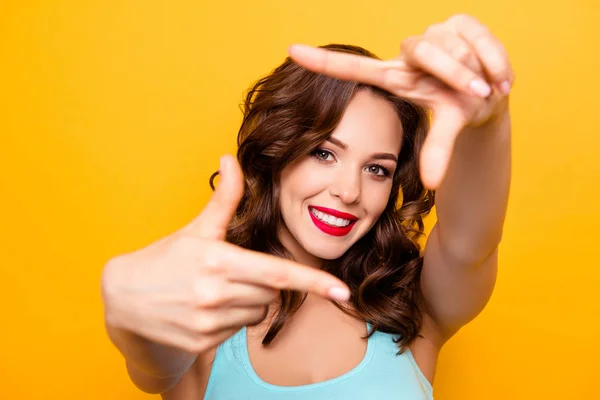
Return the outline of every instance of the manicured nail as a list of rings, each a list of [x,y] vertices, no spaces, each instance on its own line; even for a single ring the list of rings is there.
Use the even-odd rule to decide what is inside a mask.
[[[492,88],[484,81],[480,79],[475,79],[470,82],[470,88],[473,93],[478,96],[483,98],[487,98],[491,93],[492,92]]]
[[[507,80],[499,84],[499,89],[502,94],[505,95],[509,94],[509,93],[511,89],[511,85],[509,81]]]
[[[339,301],[345,301],[349,300],[350,296],[350,294],[349,290],[343,288],[338,286],[334,286],[329,289],[328,294],[332,299]]]

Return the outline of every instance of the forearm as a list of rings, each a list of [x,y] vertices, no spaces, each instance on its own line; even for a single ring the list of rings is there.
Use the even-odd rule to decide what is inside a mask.
[[[501,240],[508,200],[511,175],[511,133],[510,116],[507,108],[502,114],[482,127],[465,129],[458,137],[447,173],[436,193],[436,209],[441,241],[445,250],[466,264],[478,264],[494,250]]]
[[[111,340],[124,356],[128,364],[128,368],[132,364],[140,370],[149,375],[155,378],[168,378],[179,377],[185,373],[193,363],[197,356],[180,349],[175,348],[153,342],[134,333],[124,329],[115,327],[108,323],[105,323],[107,332]]]

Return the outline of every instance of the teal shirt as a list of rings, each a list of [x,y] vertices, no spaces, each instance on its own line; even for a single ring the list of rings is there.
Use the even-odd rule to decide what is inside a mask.
[[[252,367],[247,350],[246,329],[244,327],[218,347],[206,390],[204,400],[269,400],[273,399],[316,400],[365,400],[370,399],[433,400],[433,388],[418,367],[412,354],[408,348],[402,355],[397,355],[398,347],[393,341],[394,335],[376,332],[368,339],[366,354],[360,363],[350,371],[336,378],[313,384],[297,386],[278,386],[267,383],[258,376]]]

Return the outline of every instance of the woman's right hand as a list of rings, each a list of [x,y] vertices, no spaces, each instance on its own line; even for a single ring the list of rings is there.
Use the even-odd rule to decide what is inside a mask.
[[[151,341],[178,348],[196,354],[209,350],[225,340],[244,326],[259,322],[264,318],[266,306],[278,297],[279,289],[289,289],[313,293],[335,300],[346,300],[349,296],[348,288],[343,282],[325,272],[277,257],[244,249],[224,241],[226,230],[245,189],[242,172],[234,156],[224,156],[221,160],[221,180],[215,192],[201,214],[184,228],[140,250],[114,258],[108,262],[103,271],[102,286],[106,322],[113,326],[131,331]]]

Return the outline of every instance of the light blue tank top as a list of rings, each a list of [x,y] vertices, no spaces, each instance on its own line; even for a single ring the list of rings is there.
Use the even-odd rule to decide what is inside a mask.
[[[422,373],[409,349],[397,356],[398,347],[392,340],[395,336],[376,331],[368,340],[366,354],[360,363],[350,371],[336,378],[317,383],[298,386],[279,386],[267,383],[258,376],[251,365],[247,348],[246,329],[244,327],[218,347],[210,375],[204,400],[269,400],[273,399],[316,400],[365,400],[370,399],[433,400],[433,390],[431,385]]]

